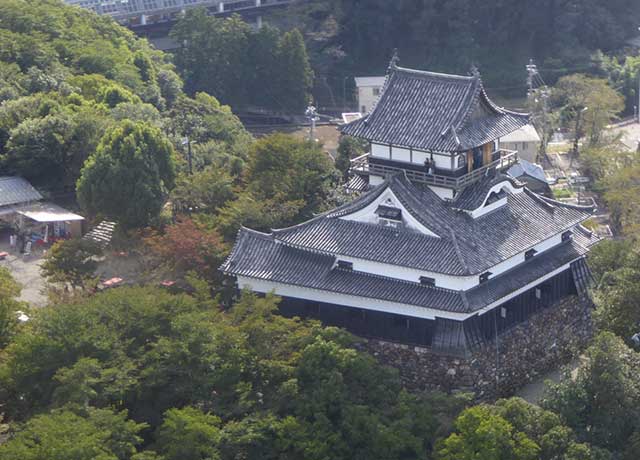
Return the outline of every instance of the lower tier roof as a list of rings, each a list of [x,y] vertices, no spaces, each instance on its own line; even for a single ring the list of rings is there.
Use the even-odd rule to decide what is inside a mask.
[[[554,271],[584,256],[588,250],[578,242],[585,239],[582,235],[547,251],[500,275],[465,292],[440,288],[378,275],[338,268],[335,256],[293,247],[275,239],[272,235],[257,232],[247,229],[242,229],[232,253],[220,269],[228,274],[288,285],[341,294],[404,304],[453,313],[473,313]]]

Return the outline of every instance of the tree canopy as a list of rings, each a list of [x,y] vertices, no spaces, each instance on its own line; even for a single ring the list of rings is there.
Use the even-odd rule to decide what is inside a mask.
[[[282,34],[276,29],[266,26],[255,31],[238,16],[223,19],[207,15],[205,9],[192,9],[187,12],[171,31],[171,37],[185,45],[176,52],[176,65],[184,78],[187,92],[205,91],[218,97],[222,102],[235,108],[262,107],[281,112],[296,112],[301,114],[309,101],[313,75],[302,36],[297,29]]]
[[[174,153],[173,147],[160,130],[142,122],[135,123],[126,120],[106,133],[95,152],[84,165],[77,186],[78,199],[82,207],[92,215],[100,215],[117,220],[124,228],[139,227],[147,224],[159,214],[169,190],[173,187],[175,178]]]

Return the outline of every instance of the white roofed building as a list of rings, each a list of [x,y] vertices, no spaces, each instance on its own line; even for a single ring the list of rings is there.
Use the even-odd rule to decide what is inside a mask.
[[[355,81],[357,92],[357,100],[359,112],[364,115],[373,107],[381,92],[386,77],[382,76],[374,76],[372,77],[355,77]]]
[[[59,238],[80,237],[82,233],[82,222],[85,218],[69,211],[53,203],[43,201],[43,196],[26,180],[20,177],[8,176],[0,177],[0,224],[9,229],[7,233],[23,233],[27,240],[36,243],[47,243]]]
[[[527,124],[519,129],[500,138],[500,147],[504,149],[518,151],[518,157],[532,163],[536,163],[536,159],[540,148],[541,139],[534,126]]]

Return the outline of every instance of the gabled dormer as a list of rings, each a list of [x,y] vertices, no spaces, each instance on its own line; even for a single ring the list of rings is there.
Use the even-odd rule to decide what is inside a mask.
[[[361,208],[357,208],[352,212],[345,213],[339,217],[341,219],[379,225],[385,227],[408,230],[418,232],[425,235],[439,237],[435,232],[419,220],[412,214],[411,210],[406,208],[388,185],[389,184],[381,185],[384,189],[376,198]]]
[[[487,177],[464,189],[451,204],[453,208],[466,213],[475,219],[479,218],[506,205],[509,194],[518,194],[524,191],[523,185],[511,178],[503,175],[497,175],[493,177]]]

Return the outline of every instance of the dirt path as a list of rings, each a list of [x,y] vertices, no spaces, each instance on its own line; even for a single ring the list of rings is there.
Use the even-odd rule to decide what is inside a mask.
[[[544,375],[527,385],[526,385],[516,392],[516,396],[518,396],[533,404],[537,404],[541,401],[544,391],[545,385],[545,381],[549,380],[555,383],[559,382],[565,369],[567,368],[571,370],[572,375],[574,376],[581,362],[581,358],[580,356],[561,368],[555,369]]]

